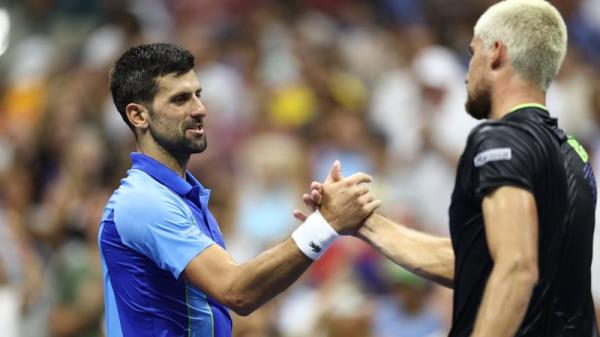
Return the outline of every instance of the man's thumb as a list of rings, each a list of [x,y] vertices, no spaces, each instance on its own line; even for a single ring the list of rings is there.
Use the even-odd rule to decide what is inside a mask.
[[[341,165],[339,161],[335,160],[325,181],[327,183],[332,183],[340,181],[343,178],[341,172]]]

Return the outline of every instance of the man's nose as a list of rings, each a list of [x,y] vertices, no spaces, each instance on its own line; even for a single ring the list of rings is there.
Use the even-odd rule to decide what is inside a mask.
[[[206,116],[206,109],[201,100],[199,99],[201,98],[195,98],[195,105],[192,114],[193,117],[202,117]]]

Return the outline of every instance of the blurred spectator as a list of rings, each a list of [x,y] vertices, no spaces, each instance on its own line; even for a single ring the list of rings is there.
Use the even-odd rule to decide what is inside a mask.
[[[13,283],[8,281],[8,274],[5,267],[4,260],[4,253],[0,258],[0,324],[3,328],[4,333],[8,335],[17,337],[20,336],[21,314],[21,296]],[[2,239],[1,242],[6,243],[8,242],[2,235]],[[3,226],[7,226],[4,223]]]
[[[326,176],[331,162],[337,159],[341,161],[342,165],[342,175],[347,176],[359,171],[371,174],[375,172],[376,166],[375,157],[377,153],[376,144],[372,130],[367,126],[360,115],[352,112],[340,107],[332,111],[321,119],[316,126],[316,140],[312,145],[310,150],[312,169],[312,175],[313,179],[322,181]]]
[[[588,97],[592,96],[593,86],[590,67],[581,61],[581,56],[577,49],[571,48],[566,55],[563,65],[557,78],[551,85],[548,91],[547,105],[553,117],[558,118],[562,126],[568,134],[585,136],[590,131],[591,107],[591,101]]]
[[[454,180],[454,170],[471,128],[478,123],[466,114],[463,107],[466,96],[464,88],[464,71],[455,55],[447,48],[435,45],[421,47],[415,52],[409,67],[401,67],[385,75],[374,92],[371,108],[373,122],[384,131],[389,140],[390,176],[396,187],[395,197],[415,209],[422,225],[429,231],[440,232],[447,232],[446,213]]]
[[[588,62],[592,63],[596,66],[600,65],[598,61],[600,54],[600,5],[597,0],[583,0],[579,1],[572,1],[569,7],[573,11],[568,22],[569,34],[572,43],[576,45]],[[567,1],[562,2],[567,3]]]
[[[87,199],[80,209],[84,217],[83,221],[85,240],[71,240],[65,243],[58,249],[49,262],[48,270],[53,296],[53,305],[48,320],[49,329],[52,336],[62,336],[99,337],[102,313],[104,309],[103,302],[101,267],[97,243],[98,217],[100,217],[106,201],[110,195],[108,191],[99,190]]]
[[[2,294],[2,310],[7,314],[0,316],[0,320],[6,319],[6,326],[10,328],[16,328],[16,336],[44,336],[45,323],[42,317],[46,311],[44,304],[44,289],[42,263],[41,257],[37,254],[38,244],[27,230],[27,226],[29,222],[29,209],[33,202],[33,188],[28,170],[15,165],[0,176],[3,188],[2,199],[0,203],[0,271],[2,281],[0,286]]]
[[[443,321],[439,314],[432,306],[428,299],[432,292],[433,285],[389,261],[385,261],[382,267],[388,290],[384,295],[379,297],[377,306],[373,315],[373,337],[439,337],[444,336]]]
[[[230,252],[240,260],[245,260],[255,256],[283,238],[290,232],[294,220],[289,217],[294,208],[299,206],[298,196],[302,195],[303,191],[305,178],[302,174],[304,168],[302,160],[304,153],[301,145],[296,138],[272,132],[265,132],[257,134],[246,140],[236,153],[238,159],[235,166],[237,195],[231,194],[235,198],[237,207],[235,220],[236,228],[229,243]]]
[[[587,139],[585,143],[589,144],[590,154],[590,158],[594,172],[595,177],[600,177],[600,76],[596,76],[595,80],[592,85],[593,93],[591,101],[592,105],[592,120],[593,122],[592,131]],[[597,224],[594,234],[594,248],[592,264],[592,292],[595,302],[597,316],[600,322],[600,232],[599,227]],[[596,219],[600,219],[600,210],[597,206],[596,211]]]

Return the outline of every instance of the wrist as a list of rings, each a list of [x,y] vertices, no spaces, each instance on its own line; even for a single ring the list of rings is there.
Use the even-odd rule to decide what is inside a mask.
[[[341,234],[341,227],[338,221],[337,217],[334,216],[333,213],[329,212],[326,208],[320,208],[315,211],[316,214],[318,212],[319,214],[324,220],[336,233]]]
[[[307,218],[305,222],[298,227],[292,234],[292,238],[302,253],[312,260],[316,260],[320,258],[328,248],[339,235],[335,229],[331,226],[318,210],[317,210]]]

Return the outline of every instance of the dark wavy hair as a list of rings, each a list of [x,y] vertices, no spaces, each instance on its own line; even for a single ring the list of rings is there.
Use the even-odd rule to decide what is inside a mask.
[[[110,87],[114,103],[122,118],[129,127],[134,130],[126,115],[126,106],[130,103],[136,103],[150,106],[158,90],[156,78],[173,73],[178,76],[186,73],[194,68],[194,57],[190,52],[178,46],[165,43],[155,43],[136,46],[126,51],[116,62],[110,73]]]

